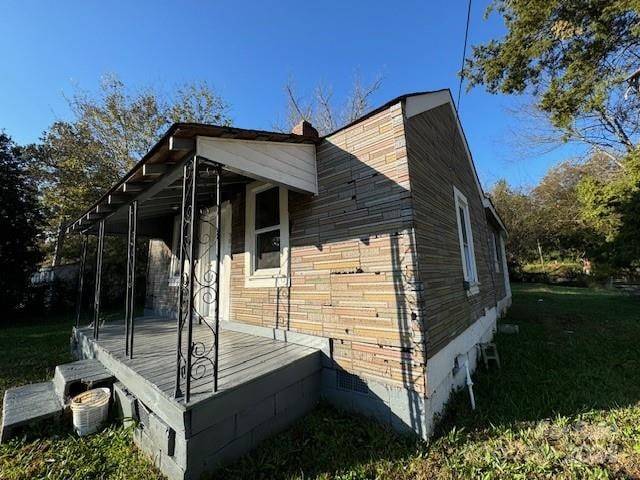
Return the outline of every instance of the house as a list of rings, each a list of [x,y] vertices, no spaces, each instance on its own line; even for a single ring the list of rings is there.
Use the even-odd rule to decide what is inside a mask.
[[[479,344],[491,340],[498,318],[511,303],[504,244],[506,229],[481,187],[449,90],[402,95],[323,138],[305,121],[290,134],[193,124],[176,124],[138,164],[102,198],[69,226],[69,231],[98,236],[93,324],[74,327],[73,338],[78,357],[96,357],[117,378],[116,391],[122,409],[141,419],[134,438],[170,478],[193,478],[247,451],[312,408],[320,399],[369,415],[398,429],[428,437],[452,390],[465,384],[464,363],[475,369]],[[103,322],[100,316],[100,276],[104,235],[122,235],[128,240],[127,313],[122,322]],[[148,239],[147,285],[134,285],[136,249],[131,247],[140,239]],[[135,288],[146,288],[145,317],[134,318]]]

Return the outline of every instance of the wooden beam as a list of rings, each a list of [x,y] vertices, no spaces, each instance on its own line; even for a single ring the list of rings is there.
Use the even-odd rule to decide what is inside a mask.
[[[116,194],[110,194],[108,197],[108,204],[112,205],[116,205],[125,203],[126,201],[126,197]]]
[[[127,182],[122,185],[122,192],[125,193],[136,193],[141,192],[144,188],[144,184],[140,183],[135,183]]]
[[[96,206],[95,211],[95,213],[100,214],[108,213],[112,212],[115,208],[112,206],[106,205],[102,204],[104,205],[100,205]]]
[[[142,168],[142,172],[143,176],[156,176],[165,174],[169,169],[169,165],[165,164],[148,164],[150,165],[145,164]]]
[[[169,151],[191,151],[195,150],[196,146],[194,139],[184,138],[172,136],[169,139]]]
[[[106,219],[126,211],[128,202],[135,198],[142,204],[146,200],[152,197],[174,182],[178,181],[182,176],[184,163],[188,156],[183,156],[178,163],[171,165],[170,170],[164,175],[158,178],[157,182],[150,182],[146,183],[140,182],[127,182],[120,187],[118,193],[108,195],[108,204],[116,207],[112,212],[104,214],[104,216],[97,216],[92,212],[92,219]],[[94,226],[83,216],[84,221],[80,230],[84,231]],[[145,211],[143,206],[140,213]]]

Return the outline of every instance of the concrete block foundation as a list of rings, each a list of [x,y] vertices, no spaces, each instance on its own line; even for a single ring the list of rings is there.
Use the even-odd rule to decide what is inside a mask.
[[[265,439],[285,429],[301,416],[312,410],[319,400],[320,382],[320,373],[316,371],[301,378],[293,378],[291,383],[284,388],[280,389],[277,382],[272,382],[276,388],[270,391],[265,389],[262,395],[243,402],[234,402],[234,397],[244,394],[244,389],[239,388],[234,391],[221,393],[219,397],[231,396],[230,401],[222,401],[218,403],[219,410],[215,423],[205,426],[200,425],[197,433],[176,432],[151,411],[140,415],[140,422],[134,431],[134,443],[151,458],[156,466],[170,479],[198,479],[205,472],[214,470],[247,453],[259,445]],[[117,398],[123,412],[130,407],[130,397],[118,386]],[[137,409],[147,408],[138,404]],[[215,401],[210,408],[216,409]]]

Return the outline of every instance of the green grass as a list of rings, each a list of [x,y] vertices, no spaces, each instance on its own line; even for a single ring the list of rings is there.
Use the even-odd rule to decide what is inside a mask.
[[[272,439],[254,453],[218,474],[220,478],[366,479],[374,478],[415,479],[592,478],[640,478],[640,298],[603,290],[535,285],[514,285],[514,304],[504,322],[519,324],[519,335],[498,334],[497,339],[503,370],[481,371],[474,377],[477,409],[471,412],[467,394],[463,391],[454,396],[434,438],[429,445],[396,435],[386,429],[358,417],[322,408],[308,416],[289,431]]]
[[[323,406],[236,463],[217,473],[213,478],[358,479],[455,479],[549,478],[570,479],[640,478],[640,298],[602,290],[535,285],[514,285],[514,304],[505,322],[519,324],[519,335],[497,335],[503,369],[480,370],[474,378],[477,409],[471,412],[466,391],[455,394],[433,440],[429,444],[398,435],[375,422]],[[131,444],[129,432],[118,426],[81,440],[66,431],[35,438],[18,439],[0,447],[0,479],[55,478],[157,478],[158,474]],[[0,388],[50,378],[54,364],[67,360],[69,324],[56,321],[0,330]]]
[[[0,480],[55,479],[156,479],[162,477],[152,465],[132,444],[130,430],[120,426],[110,425],[107,429],[89,437],[79,438],[67,428],[46,427],[38,431],[32,431],[5,444],[0,444]],[[70,315],[57,315],[42,319],[24,320],[21,326],[0,327],[0,398],[4,397],[4,390],[12,386],[48,380],[52,379],[55,365],[71,361],[69,343],[71,328]]]

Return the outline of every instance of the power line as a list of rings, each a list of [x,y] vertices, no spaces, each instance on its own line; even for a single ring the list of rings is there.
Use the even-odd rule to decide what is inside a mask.
[[[459,108],[461,93],[464,77],[464,69],[468,38],[472,0],[468,0],[468,7],[466,23],[463,52],[462,53],[461,70],[460,79],[457,97],[456,107],[459,111]]]

